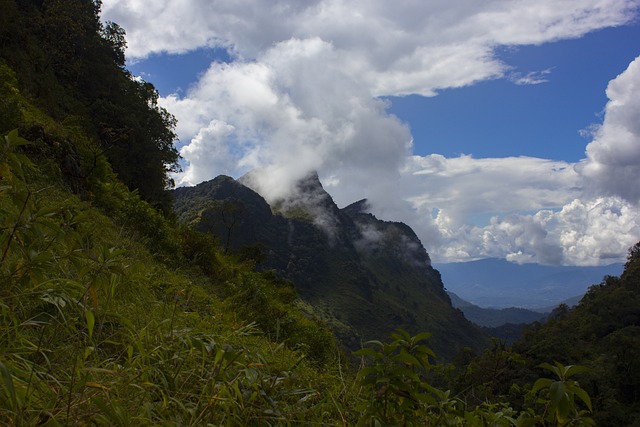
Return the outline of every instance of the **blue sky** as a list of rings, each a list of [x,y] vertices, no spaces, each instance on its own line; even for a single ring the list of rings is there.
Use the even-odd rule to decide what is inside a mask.
[[[477,157],[501,157],[522,155],[574,162],[584,158],[584,149],[589,140],[578,132],[601,120],[600,115],[607,101],[605,90],[608,82],[617,76],[640,52],[640,24],[597,30],[578,39],[559,41],[539,46],[528,46],[505,50],[499,55],[519,72],[550,70],[543,77],[547,82],[533,85],[517,85],[507,79],[491,80],[460,89],[445,90],[433,98],[414,96],[391,98],[392,106],[389,111],[408,121],[417,144],[415,154],[424,155],[434,152],[449,156],[471,154]]]
[[[514,68],[514,73],[525,74],[532,71],[549,71],[540,77],[546,81],[539,84],[519,85],[508,79],[496,79],[461,88],[443,90],[435,98],[413,95],[398,97],[386,97],[391,103],[390,112],[409,124],[415,142],[414,152],[419,155],[438,153],[448,157],[469,154],[480,157],[530,156],[575,162],[583,158],[585,147],[590,140],[579,132],[602,119],[600,115],[607,101],[605,90],[608,82],[617,76],[640,52],[640,24],[631,24],[612,28],[605,28],[576,39],[558,41],[538,46],[526,46],[502,49],[498,55]],[[158,53],[142,59],[130,60],[127,69],[153,83],[163,96],[175,93],[184,94],[213,61],[231,62],[231,58],[224,48],[202,47],[183,54]]]
[[[595,265],[624,260],[627,248],[640,240],[640,190],[632,184],[640,174],[640,59],[639,0],[568,0],[560,4],[551,0],[500,0],[447,2],[410,0],[396,6],[384,1],[309,0],[305,2],[250,0],[241,5],[223,2],[103,0],[103,19],[116,21],[127,30],[129,70],[157,86],[163,106],[176,115],[184,172],[175,177],[182,185],[193,185],[223,173],[238,177],[252,169],[258,171],[253,187],[269,200],[291,196],[292,183],[311,171],[318,171],[325,187],[340,206],[367,197],[373,213],[384,219],[404,221],[414,228],[435,261],[443,262],[495,257],[521,262],[574,265]]]

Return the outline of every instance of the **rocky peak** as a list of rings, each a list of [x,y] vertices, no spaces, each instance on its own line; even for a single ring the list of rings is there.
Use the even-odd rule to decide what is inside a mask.
[[[384,335],[399,327],[412,331],[428,330],[437,333],[441,330],[461,329],[460,336],[452,337],[442,334],[433,344],[440,354],[451,355],[455,346],[475,346],[481,341],[479,332],[452,308],[439,275],[430,265],[428,254],[411,228],[404,223],[379,220],[369,212],[368,202],[363,199],[340,210],[323,187],[316,173],[311,173],[295,185],[291,195],[269,204],[253,190],[228,177],[220,177],[196,187],[176,190],[176,211],[190,205],[196,228],[216,234],[223,245],[230,250],[240,250],[243,246],[260,244],[266,250],[264,259],[258,268],[272,271],[295,284],[303,299],[323,312],[345,343],[349,345]]]

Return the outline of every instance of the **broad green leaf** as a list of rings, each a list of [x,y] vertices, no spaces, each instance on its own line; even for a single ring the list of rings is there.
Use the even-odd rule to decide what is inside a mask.
[[[551,402],[554,407],[558,406],[562,400],[567,398],[566,394],[566,390],[564,384],[560,382],[554,382],[549,386],[549,391]]]
[[[380,358],[381,356],[379,352],[369,347],[366,347],[361,349],[354,352],[355,355],[360,356],[367,356],[376,359]]]
[[[584,366],[574,365],[568,365],[570,366],[566,366],[566,369],[564,373],[565,379],[570,378],[576,374],[583,372],[589,371],[590,369]]]
[[[549,371],[555,374],[559,377],[560,377],[560,372],[558,368],[558,367],[550,365],[549,363],[543,363],[539,365],[538,366],[538,367]]]
[[[10,144],[11,147],[13,147],[31,144],[33,143],[19,136],[18,131],[18,129],[14,129],[8,133],[5,137],[5,141]]]
[[[403,351],[395,356],[394,355],[394,360],[399,362],[403,362],[409,365],[415,366],[417,367],[421,365],[421,362],[414,356],[404,351]]]
[[[416,335],[412,338],[412,341],[415,343],[429,339],[432,335],[432,333],[427,332],[423,332]]]
[[[531,390],[534,394],[541,390],[547,388],[551,387],[549,386],[554,382],[550,379],[544,378],[539,378],[534,384]]]
[[[571,391],[577,396],[585,403],[589,410],[590,411],[594,410],[592,408],[591,400],[587,392],[581,388],[577,387],[576,387],[571,390]]]

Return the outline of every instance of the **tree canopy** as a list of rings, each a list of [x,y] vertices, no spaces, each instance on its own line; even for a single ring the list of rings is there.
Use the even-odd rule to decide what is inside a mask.
[[[137,189],[143,197],[167,211],[171,206],[165,190],[173,185],[169,173],[179,170],[179,154],[174,145],[176,118],[158,104],[159,94],[152,84],[135,78],[125,67],[126,32],[118,24],[111,22],[104,24],[100,21],[101,1],[71,0],[7,0],[0,5],[0,58],[16,72],[20,89],[35,102],[38,107],[57,120],[63,121],[72,117],[81,117],[85,133],[92,135],[100,148],[95,155],[105,155],[115,172],[130,189]],[[28,136],[32,133],[26,128],[22,133]]]

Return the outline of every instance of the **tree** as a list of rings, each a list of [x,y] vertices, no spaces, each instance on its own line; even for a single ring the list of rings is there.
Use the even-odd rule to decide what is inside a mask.
[[[127,45],[125,37],[126,33],[125,30],[116,23],[107,20],[106,25],[102,30],[102,38],[112,47],[114,58],[114,62],[121,67],[124,67],[125,63],[125,52]]]
[[[35,102],[40,109],[54,119],[61,121],[71,116],[84,118],[83,130],[98,146],[93,152],[106,157],[121,180],[132,190],[137,189],[142,197],[165,211],[170,211],[171,201],[166,189],[173,185],[170,174],[179,170],[179,155],[174,145],[176,118],[158,104],[159,94],[152,84],[136,79],[124,68],[126,43],[125,30],[116,23],[108,22],[104,25],[100,22],[101,0],[10,0],[0,4],[0,12],[6,11],[12,25],[0,28],[0,59],[4,59],[18,77],[20,90]],[[34,140],[36,147],[44,147],[39,141]],[[4,17],[0,17],[0,23],[5,22]]]

